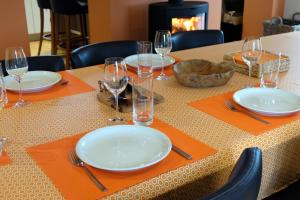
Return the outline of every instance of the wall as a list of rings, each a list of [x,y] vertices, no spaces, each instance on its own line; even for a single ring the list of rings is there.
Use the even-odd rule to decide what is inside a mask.
[[[300,1],[298,0],[285,0],[286,2],[285,1],[284,17],[290,19],[291,19],[293,14],[297,12],[300,12]],[[300,21],[300,17],[299,16],[295,19]]]
[[[90,43],[105,41],[128,39],[141,40],[147,40],[148,36],[148,5],[151,3],[166,1],[167,0],[100,0],[88,0],[89,6],[90,39]],[[222,0],[206,0],[209,4],[209,18],[208,27],[210,29],[220,29],[221,13],[222,4]],[[190,0],[193,1],[198,1],[196,0]]]
[[[27,25],[28,31],[29,34],[40,33],[40,10],[37,3],[37,0],[24,0],[25,5],[25,9],[27,21]],[[50,20],[50,11],[48,10],[44,10],[44,32],[50,32],[51,29],[49,28],[51,27]]]
[[[0,21],[1,27],[0,36],[1,40],[0,45],[0,59],[4,59],[4,56],[5,48],[11,46],[21,46],[24,48],[26,55],[30,55],[29,46],[29,42],[27,28],[25,11],[24,2],[19,0],[1,0],[0,3]]]
[[[245,0],[244,3],[243,27],[243,37],[252,36],[259,36],[263,35],[263,21],[267,19],[271,19],[274,16],[283,16],[283,15],[285,0]]]

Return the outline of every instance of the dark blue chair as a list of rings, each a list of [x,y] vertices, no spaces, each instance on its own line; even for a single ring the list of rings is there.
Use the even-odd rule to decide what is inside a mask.
[[[72,68],[78,68],[90,66],[99,64],[103,64],[106,58],[111,57],[122,57],[124,58],[130,55],[136,54],[137,52],[138,47],[137,45],[137,41],[133,40],[128,40],[124,41],[116,41],[100,43],[92,44],[80,47],[76,49],[72,52],[71,57]]]
[[[228,182],[222,187],[218,190],[211,194],[201,199],[202,200],[257,200],[258,195],[261,183],[262,171],[262,153],[259,148],[253,147],[255,148],[248,148],[244,150],[234,167],[229,178]]]
[[[59,56],[34,56],[32,57],[27,57],[28,65],[28,70],[31,71],[51,71],[55,72],[65,70],[65,66],[63,57]],[[5,68],[5,61],[1,61],[2,64],[2,68],[4,76],[8,75]]]
[[[176,33],[172,35],[172,51],[177,51],[187,49],[200,47],[224,43],[224,36],[222,31],[220,30],[196,30],[196,31],[176,32]]]

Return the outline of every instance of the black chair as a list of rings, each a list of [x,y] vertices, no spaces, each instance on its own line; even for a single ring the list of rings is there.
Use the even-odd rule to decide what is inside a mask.
[[[28,70],[31,71],[39,71],[37,70],[46,71],[51,71],[55,72],[65,70],[65,67],[63,58],[60,56],[35,56],[31,57],[27,57],[28,65]],[[2,65],[2,68],[4,76],[8,75],[6,70],[5,67],[5,61],[1,61]]]
[[[196,31],[176,32],[176,33],[172,35],[172,51],[176,51],[181,50],[193,48],[206,46],[225,43],[224,42],[224,36],[222,31],[220,30],[196,30]]]
[[[244,150],[234,167],[232,171],[228,181],[225,185],[215,192],[201,199],[202,200],[257,200],[258,195],[261,183],[262,169],[262,153],[259,148],[253,147],[255,148],[248,148]]]
[[[40,37],[39,42],[38,55],[40,55],[41,51],[42,45],[44,34],[44,9],[51,9],[50,0],[37,0],[38,5],[40,10]],[[52,13],[51,15],[51,22],[52,20]]]
[[[88,12],[88,5],[84,3],[77,0],[50,0],[51,8],[54,14],[64,15],[65,38],[66,60],[66,65],[69,69],[70,65],[71,43],[71,24],[70,19],[71,21],[71,16],[78,15],[80,16],[80,21],[81,35],[82,39],[84,42],[84,44],[87,44],[87,32],[86,15]],[[55,24],[54,29],[55,27],[54,35],[55,33],[55,44],[58,44],[57,39],[58,41],[58,28]]]
[[[125,41],[116,41],[100,43],[93,44],[80,47],[74,50],[71,55],[72,68],[78,68],[90,66],[99,64],[103,64],[105,60],[105,58],[112,57],[126,57],[130,55],[136,54],[138,49],[137,45],[137,41],[132,40],[129,40]]]

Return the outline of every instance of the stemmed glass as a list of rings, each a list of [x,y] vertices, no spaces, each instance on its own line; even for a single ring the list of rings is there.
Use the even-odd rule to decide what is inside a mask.
[[[155,37],[154,46],[156,53],[160,55],[162,60],[162,69],[160,74],[157,78],[157,80],[166,80],[169,78],[165,75],[164,70],[164,57],[169,54],[172,48],[172,45],[171,34],[169,30],[157,30],[156,33]]]
[[[22,107],[29,103],[25,101],[22,96],[22,86],[21,82],[24,75],[28,70],[28,65],[26,57],[22,47],[7,47],[5,53],[5,65],[7,73],[11,76],[18,82],[19,88],[19,99],[14,106],[14,108]]]
[[[104,84],[107,89],[113,94],[115,98],[116,110],[116,117],[108,119],[113,122],[123,121],[123,119],[119,117],[119,113],[118,96],[126,87],[128,82],[128,78],[126,75],[127,70],[125,62],[123,58],[117,57],[113,57],[105,59],[104,80]]]
[[[260,38],[250,37],[248,38],[246,38],[243,44],[242,51],[242,58],[249,68],[249,80],[248,87],[251,87],[251,77],[252,67],[256,64],[257,64],[261,57],[262,51],[262,46]]]

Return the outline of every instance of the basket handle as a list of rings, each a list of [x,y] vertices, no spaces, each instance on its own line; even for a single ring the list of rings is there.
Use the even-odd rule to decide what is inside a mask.
[[[297,15],[300,15],[300,12],[297,12],[293,14],[292,17],[292,23],[294,24],[295,23],[295,19]]]
[[[274,25],[283,24],[283,20],[282,17],[278,16],[274,16],[276,17],[272,17],[271,20],[271,25]]]

